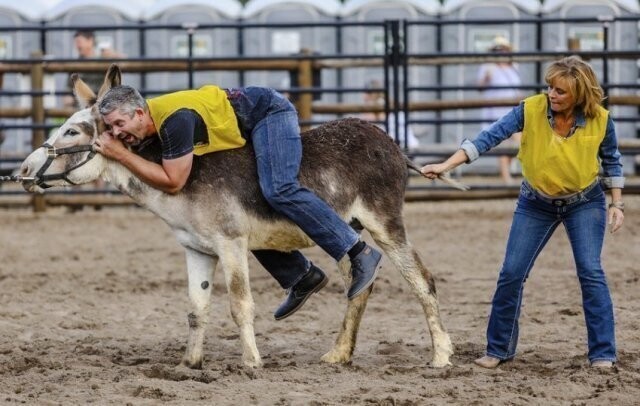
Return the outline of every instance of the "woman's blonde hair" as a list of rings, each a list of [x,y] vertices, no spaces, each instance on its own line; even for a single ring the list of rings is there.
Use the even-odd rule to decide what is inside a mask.
[[[581,108],[587,118],[594,118],[597,114],[598,108],[604,98],[604,93],[591,66],[577,56],[569,56],[554,62],[547,68],[545,75],[545,81],[549,86],[557,79],[564,79],[569,86],[569,90],[575,98],[576,105]]]

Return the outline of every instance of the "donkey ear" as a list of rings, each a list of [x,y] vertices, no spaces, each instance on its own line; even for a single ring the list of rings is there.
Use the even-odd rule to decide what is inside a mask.
[[[120,69],[117,64],[111,64],[107,72],[103,83],[98,93],[98,98],[100,98],[109,90],[113,87],[121,85],[121,73]]]
[[[86,83],[81,79],[77,73],[72,74],[70,79],[74,95],[79,105],[82,109],[92,106],[96,101],[96,95]]]

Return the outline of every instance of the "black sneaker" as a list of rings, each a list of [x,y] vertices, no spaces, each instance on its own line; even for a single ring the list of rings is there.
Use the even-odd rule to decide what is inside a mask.
[[[347,295],[347,296],[350,301],[365,291],[374,281],[380,267],[380,263],[382,256],[377,250],[368,245],[356,256],[351,261],[351,266],[352,282]]]
[[[275,320],[281,320],[291,315],[301,308],[308,298],[314,293],[325,287],[328,282],[328,278],[321,269],[312,264],[311,265],[309,271],[303,278],[292,287],[288,289],[288,295],[285,300],[274,313]]]

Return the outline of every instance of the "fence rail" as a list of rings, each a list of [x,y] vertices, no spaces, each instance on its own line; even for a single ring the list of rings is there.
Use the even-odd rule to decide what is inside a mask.
[[[599,51],[582,51],[578,50],[510,52],[497,56],[491,53],[444,52],[420,53],[409,50],[411,27],[431,25],[437,29],[447,26],[465,24],[489,25],[514,23],[540,25],[548,23],[600,23],[605,39],[613,22],[640,22],[640,17],[554,19],[545,17],[514,20],[480,20],[388,21],[372,23],[346,22],[275,24],[239,24],[161,25],[139,24],[95,27],[77,26],[56,27],[44,26],[22,27],[17,30],[40,32],[42,45],[46,47],[46,34],[50,31],[87,29],[96,30],[133,30],[141,32],[156,29],[184,30],[192,44],[194,32],[205,29],[230,29],[239,31],[263,28],[333,27],[337,30],[353,27],[377,27],[384,31],[384,54],[354,53],[316,54],[309,50],[291,56],[255,56],[195,57],[191,47],[186,58],[151,58],[144,55],[134,58],[83,60],[45,57],[37,53],[26,59],[7,59],[0,63],[0,85],[4,74],[22,74],[30,77],[31,89],[27,91],[0,91],[0,96],[27,96],[32,102],[28,107],[9,106],[0,107],[0,119],[20,120],[29,122],[0,123],[0,130],[32,129],[32,147],[41,145],[44,140],[45,132],[56,126],[50,119],[69,117],[75,110],[68,108],[45,108],[45,96],[69,94],[65,91],[47,92],[43,87],[44,75],[75,72],[82,73],[105,72],[110,63],[117,62],[125,73],[137,73],[143,75],[160,72],[186,72],[192,85],[195,72],[227,71],[231,72],[268,71],[291,72],[298,84],[284,90],[295,96],[301,124],[305,128],[317,123],[314,116],[371,113],[386,113],[382,125],[398,128],[399,122],[389,122],[390,113],[406,115],[405,132],[410,124],[436,125],[436,143],[406,151],[410,156],[436,160],[451,153],[458,147],[439,138],[440,126],[452,124],[481,123],[482,119],[452,118],[441,114],[451,111],[457,112],[491,106],[511,106],[518,103],[518,99],[501,99],[465,98],[445,99],[439,97],[446,92],[478,90],[474,85],[451,86],[438,82],[431,86],[409,81],[409,68],[434,67],[438,77],[450,66],[504,61],[541,64],[572,53],[588,59],[602,61],[604,68],[603,88],[607,91],[636,89],[634,94],[608,94],[608,106],[640,106],[637,78],[625,78],[626,83],[614,83],[609,80],[607,66],[613,61],[627,61],[640,59],[640,49],[606,49]],[[360,87],[343,86],[339,78],[335,87],[314,85],[314,75],[326,71],[341,72],[359,68],[379,69],[384,77],[383,91],[385,104],[343,103],[341,94],[377,90]],[[101,191],[90,193],[49,194],[33,198],[2,187],[0,197],[26,200],[40,210],[48,205],[65,204],[73,205],[74,197],[79,204],[99,205],[126,204],[128,199]],[[417,192],[411,196],[425,196],[427,189],[444,197],[449,192],[429,183],[410,182],[409,192]],[[3,153],[0,149],[0,172],[9,170],[24,157]],[[502,193],[510,196],[518,191],[508,187],[480,185],[475,192],[478,197],[483,189],[491,195]],[[621,139],[620,151],[627,156],[640,155],[640,147],[635,140]],[[318,102],[313,97],[323,93],[334,93],[340,96],[336,103]],[[546,87],[545,83],[527,83],[520,86],[521,90],[538,91]],[[432,92],[439,96],[431,100],[413,100],[411,96],[422,92]],[[518,150],[498,147],[487,155],[514,155]],[[637,116],[613,117],[622,122],[638,122]],[[156,94],[167,91],[142,87],[142,94]],[[629,191],[640,190],[632,185]],[[427,116],[412,113],[432,113]]]

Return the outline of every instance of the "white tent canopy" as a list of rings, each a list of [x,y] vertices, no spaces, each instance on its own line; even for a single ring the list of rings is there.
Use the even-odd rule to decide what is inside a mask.
[[[131,20],[136,20],[140,19],[143,9],[153,3],[152,0],[138,0],[134,1],[122,0],[109,0],[108,2],[103,0],[61,0],[52,7],[46,10],[43,16],[46,20],[53,20],[75,9],[109,9],[115,11]]]
[[[236,0],[159,0],[143,10],[142,17],[143,19],[148,20],[156,18],[160,15],[169,10],[173,9],[191,7],[196,7],[209,8],[220,14],[232,19],[239,18],[242,13],[242,6],[240,2]]]
[[[441,8],[440,3],[436,0],[401,0],[403,1],[395,0],[346,0],[341,11],[341,16],[348,16],[355,13],[359,10],[363,8],[379,5],[380,6],[388,6],[399,7],[403,5],[409,5],[413,7],[424,14],[437,15]]]
[[[482,5],[489,5],[512,4],[516,6],[516,7],[525,11],[529,14],[537,14],[540,10],[540,4],[538,0],[504,0],[488,2],[479,2],[476,0],[445,0],[442,7],[443,14],[448,14],[464,6],[471,5],[475,6]]]
[[[282,5],[307,5],[319,10],[324,14],[332,16],[338,15],[341,9],[341,3],[336,0],[259,0],[251,0],[244,6],[243,15],[246,19],[252,17],[260,13],[265,10]]]
[[[13,11],[28,19],[35,20],[41,20],[46,9],[52,7],[59,0],[0,0],[0,9],[4,9]]]
[[[545,13],[551,13],[567,5],[577,5],[581,6],[600,5],[600,6],[613,5],[618,6],[628,11],[637,13],[640,12],[640,7],[637,0],[577,0],[579,1],[571,0],[545,0],[541,10]]]

